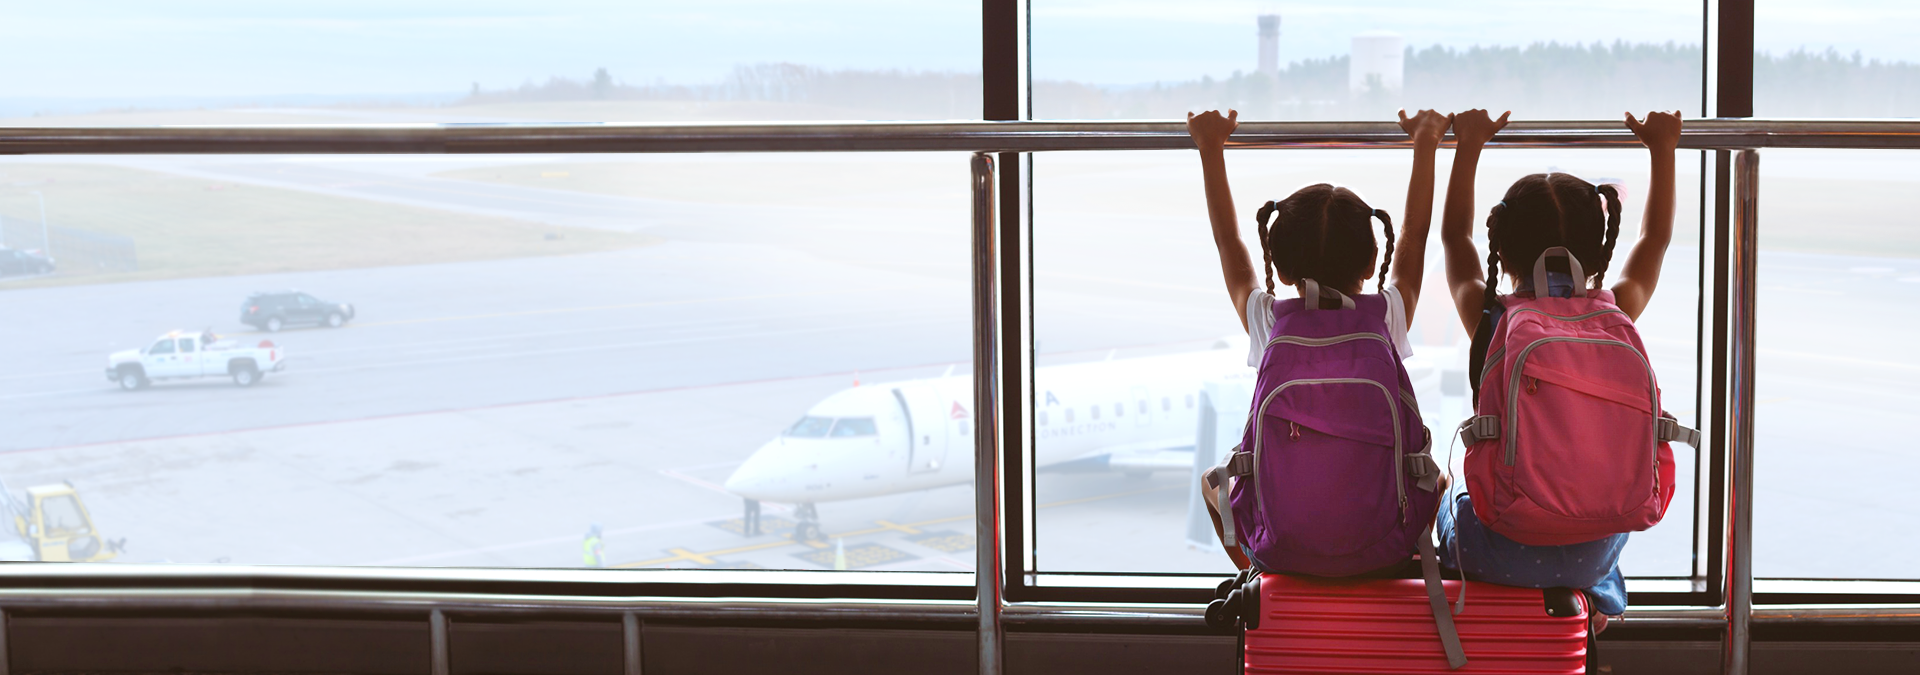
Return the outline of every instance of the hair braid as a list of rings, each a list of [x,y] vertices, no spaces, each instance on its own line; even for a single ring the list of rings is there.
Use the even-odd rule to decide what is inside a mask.
[[[1491,312],[1498,302],[1499,268],[1499,252],[1498,225],[1499,217],[1505,207],[1505,202],[1494,205],[1487,220],[1489,250],[1487,260],[1488,267],[1483,307],[1483,311]]]
[[[1385,236],[1385,247],[1383,253],[1377,292],[1384,292],[1384,288],[1388,281],[1388,277],[1391,266],[1395,243],[1395,238],[1391,220],[1388,213],[1383,210],[1375,209],[1372,215],[1383,223],[1383,229]]]
[[[1277,208],[1278,204],[1274,201],[1268,201],[1257,213],[1256,218],[1258,235],[1263,254],[1265,278],[1267,292],[1271,295],[1274,290],[1274,262],[1272,253],[1269,246],[1269,230],[1268,219]],[[1277,216],[1274,220],[1277,226]]]
[[[1618,188],[1610,184],[1603,184],[1596,187],[1596,194],[1605,201],[1606,211],[1606,229],[1604,235],[1601,264],[1595,275],[1594,288],[1599,289],[1604,287],[1602,283],[1605,274],[1609,267],[1616,245],[1620,227],[1622,206],[1618,194]]]

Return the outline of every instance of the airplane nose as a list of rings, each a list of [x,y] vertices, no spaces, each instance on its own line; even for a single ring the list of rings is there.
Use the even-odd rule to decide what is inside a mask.
[[[723,488],[728,492],[745,498],[772,501],[780,490],[786,472],[780,470],[779,461],[773,457],[779,450],[777,440],[764,445],[745,460],[723,483]]]

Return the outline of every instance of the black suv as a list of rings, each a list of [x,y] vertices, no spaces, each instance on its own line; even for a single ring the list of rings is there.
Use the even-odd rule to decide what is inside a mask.
[[[43,274],[52,272],[55,268],[52,260],[36,251],[27,251],[5,248],[0,248],[0,275],[16,275]]]
[[[248,325],[271,332],[277,331],[287,324],[306,323],[337,327],[342,326],[356,314],[351,304],[322,301],[306,293],[295,291],[254,293],[242,304],[240,321]]]

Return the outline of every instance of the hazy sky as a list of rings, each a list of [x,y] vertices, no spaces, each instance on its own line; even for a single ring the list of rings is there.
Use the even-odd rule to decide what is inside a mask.
[[[505,87],[554,75],[585,76],[601,65],[628,81],[712,82],[738,64],[786,61],[827,67],[978,71],[979,0],[832,0],[802,3],[761,0],[627,1],[539,0],[260,2],[217,0],[59,2],[0,0],[0,97],[121,97],[450,92],[470,86]],[[1400,31],[1411,45],[1519,45],[1537,40],[1698,42],[1701,31],[1700,4],[1653,0],[1554,3],[1501,0],[1482,2],[1391,0],[1347,3],[1101,0],[1032,0],[1034,70],[1037,77],[1117,84],[1223,76],[1254,67],[1256,13],[1283,15],[1282,60],[1345,54],[1352,34],[1369,29]],[[1759,41],[1762,50],[1833,46],[1879,58],[1920,61],[1920,5],[1877,0],[1795,3],[1761,1]]]

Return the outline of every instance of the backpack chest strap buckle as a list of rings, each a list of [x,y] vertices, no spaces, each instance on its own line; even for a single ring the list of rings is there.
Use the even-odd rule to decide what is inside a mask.
[[[1227,465],[1229,475],[1236,477],[1252,475],[1255,470],[1254,455],[1250,452],[1241,451],[1236,448]]]
[[[1438,480],[1441,473],[1440,468],[1430,452],[1423,451],[1419,453],[1410,453],[1406,455],[1408,464],[1406,468],[1409,476],[1416,479],[1416,483],[1419,488],[1427,492],[1434,492],[1438,486]]]
[[[1459,435],[1463,444],[1470,446],[1481,440],[1492,440],[1500,438],[1500,422],[1498,416],[1488,415],[1471,417],[1459,426]]]
[[[1680,425],[1676,419],[1663,416],[1657,420],[1656,431],[1658,440],[1662,442],[1679,442],[1698,449],[1702,433],[1696,429]]]

